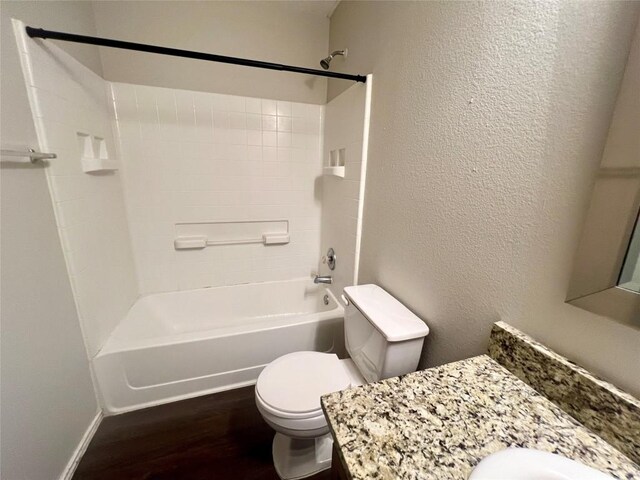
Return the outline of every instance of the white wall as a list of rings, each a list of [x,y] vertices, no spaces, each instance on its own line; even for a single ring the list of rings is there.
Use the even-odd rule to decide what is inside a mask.
[[[308,276],[317,269],[320,251],[321,190],[318,182],[321,172],[321,131],[323,106],[117,83],[112,88],[120,149],[122,157],[128,210],[141,294],[245,283],[280,280]],[[265,221],[287,220],[291,243],[284,245],[243,244],[211,246],[201,250],[174,250],[178,223]],[[194,234],[207,234],[207,226],[192,226]],[[272,224],[265,224],[265,231],[248,237],[261,237],[262,233],[274,233]],[[232,240],[244,240],[248,235],[232,236]]]
[[[311,68],[320,68],[318,62],[327,55],[329,20],[312,6],[306,7],[304,2],[250,1],[246,2],[224,1],[156,1],[152,2],[138,1],[117,2],[109,1],[94,2],[98,35],[105,37],[293,65]],[[102,48],[101,53],[105,78],[111,81],[310,103],[324,104],[326,95],[326,79],[304,75],[142,53]]]
[[[513,324],[554,349],[639,396],[640,332],[564,303],[568,283],[594,176],[599,164],[640,7],[639,3],[603,2],[549,2],[539,3],[485,2],[342,2],[331,19],[330,49],[349,47],[349,57],[335,70],[374,74],[372,113],[360,281],[379,283],[427,321],[431,328],[421,365],[430,366],[485,352],[491,323],[500,319]],[[345,87],[331,81],[328,88],[330,100]]]
[[[88,364],[47,185],[44,168],[7,163],[9,157],[3,157],[0,172],[1,212],[1,335],[1,459],[0,477],[7,479],[55,479],[59,477],[96,413],[97,405],[91,381]],[[73,29],[88,34],[96,34],[90,5],[85,2],[3,2],[0,10],[1,26],[0,80],[1,126],[0,135],[3,144],[38,146],[10,21],[12,16],[39,26],[63,29]],[[84,63],[98,69],[100,64],[96,49],[82,47],[69,49]]]
[[[138,296],[132,252],[119,171],[83,173],[81,158],[82,154],[77,134],[81,133],[104,139],[111,159],[116,157],[108,106],[106,84],[104,80],[51,42],[33,41],[22,32],[24,45],[21,55],[26,82],[39,145],[42,150],[55,152],[58,156],[46,170],[61,240],[89,357],[95,355]]]
[[[322,181],[322,252],[324,256],[330,247],[334,248],[337,258],[335,271],[330,271],[327,265],[321,265],[321,274],[333,276],[332,292],[339,298],[344,287],[355,284],[356,251],[358,244],[358,223],[363,162],[363,138],[364,134],[367,85],[359,83],[353,85],[328,103],[325,108],[325,126],[324,133],[323,166],[329,166],[331,151],[345,150],[345,169],[343,178],[331,175],[324,175]]]

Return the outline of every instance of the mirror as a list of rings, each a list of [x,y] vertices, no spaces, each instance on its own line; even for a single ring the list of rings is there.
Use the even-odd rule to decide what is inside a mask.
[[[640,294],[640,222],[637,221],[634,229],[627,253],[624,262],[618,285],[620,287]]]
[[[574,268],[567,295],[567,302],[576,306],[635,327],[640,329],[640,229],[638,220],[640,207],[640,94],[640,25],[636,30],[611,122],[601,163],[593,189],[591,201],[576,254]]]

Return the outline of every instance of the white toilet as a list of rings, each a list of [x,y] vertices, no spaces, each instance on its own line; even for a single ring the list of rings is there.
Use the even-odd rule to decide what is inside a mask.
[[[329,468],[331,464],[332,442],[327,423],[321,408],[320,399],[322,395],[354,386],[412,372],[417,368],[424,340],[429,331],[427,325],[397,300],[377,285],[362,285],[344,288],[346,301],[344,325],[346,349],[352,358],[341,360],[334,354],[303,351],[285,355],[271,362],[259,376],[256,387],[256,404],[264,419],[276,432],[272,449],[274,465],[279,476],[284,480],[304,478]]]

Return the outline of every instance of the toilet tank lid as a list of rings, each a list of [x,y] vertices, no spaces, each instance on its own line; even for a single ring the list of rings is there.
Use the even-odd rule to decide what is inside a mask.
[[[358,309],[383,335],[390,342],[409,340],[427,336],[429,332],[428,326],[405,306],[379,286],[371,284],[346,287],[344,291],[345,295]]]

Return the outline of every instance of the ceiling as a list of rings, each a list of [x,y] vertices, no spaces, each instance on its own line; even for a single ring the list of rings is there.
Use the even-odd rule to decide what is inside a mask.
[[[333,12],[340,1],[341,0],[286,0],[278,2],[284,7],[300,13],[304,13],[315,16],[319,18],[328,18]]]

